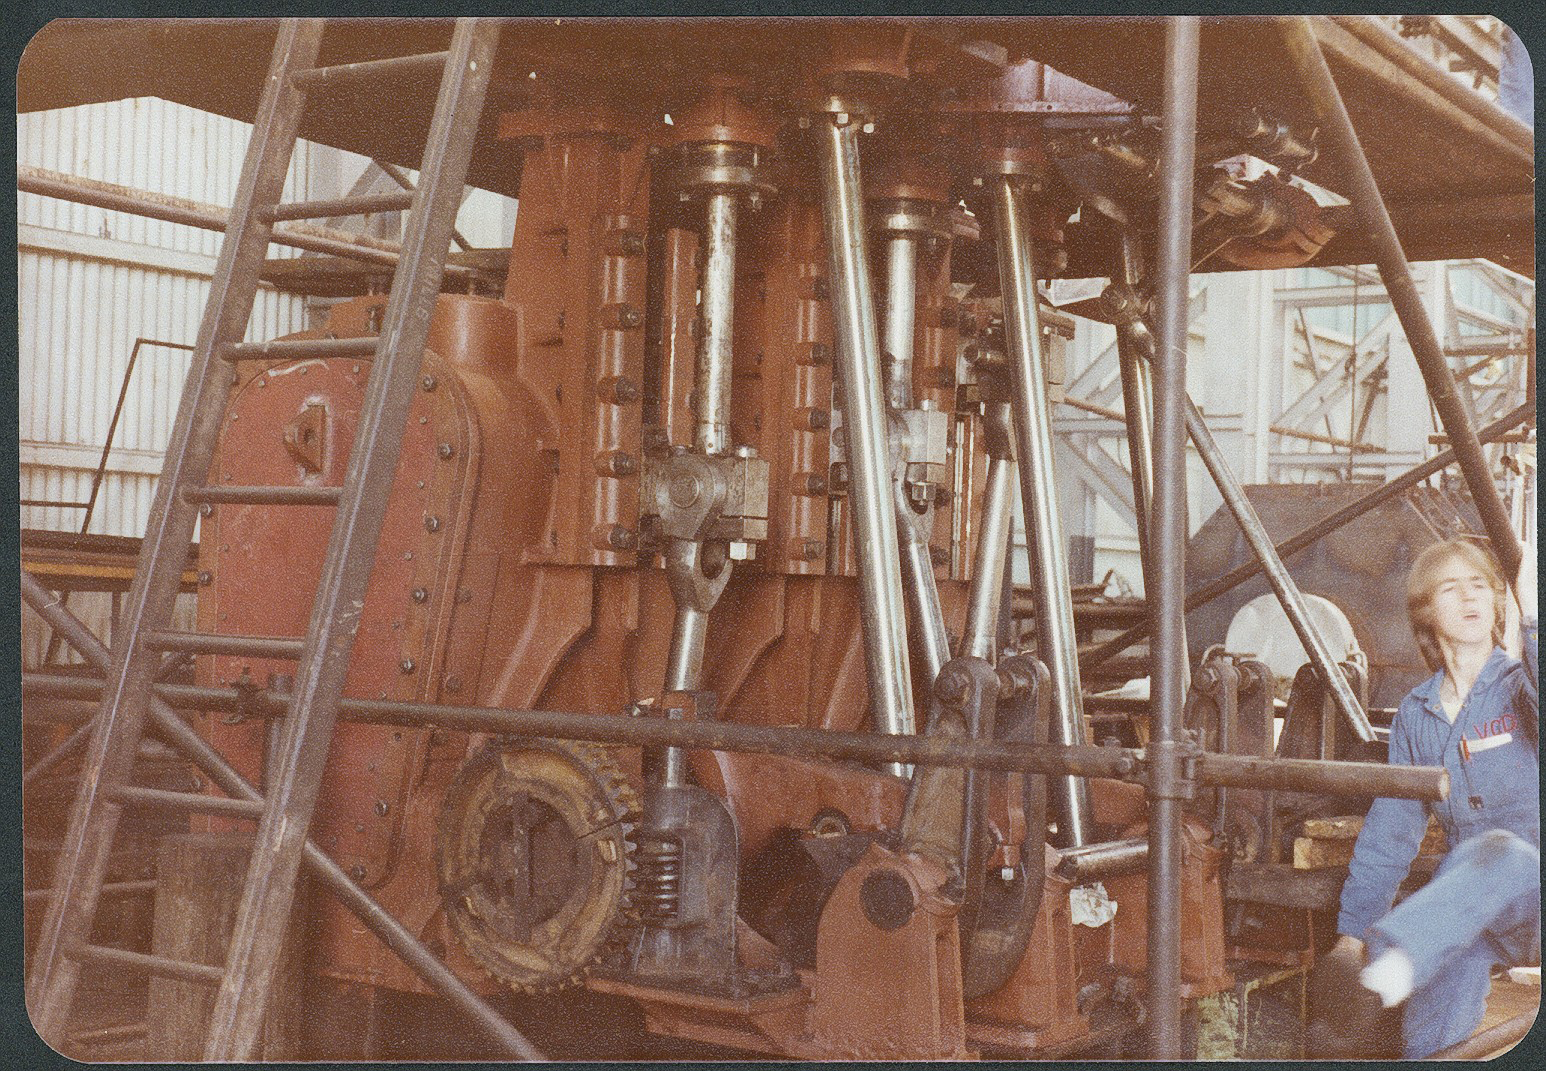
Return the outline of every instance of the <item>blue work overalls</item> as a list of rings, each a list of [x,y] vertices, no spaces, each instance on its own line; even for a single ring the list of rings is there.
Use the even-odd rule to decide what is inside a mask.
[[[1523,625],[1524,663],[1495,648],[1451,725],[1438,699],[1443,670],[1402,700],[1391,728],[1389,762],[1446,768],[1451,778],[1449,798],[1429,805],[1409,800],[1376,798],[1360,832],[1341,899],[1337,932],[1365,940],[1369,962],[1391,946],[1399,946],[1414,963],[1413,991],[1404,1010],[1403,1033],[1406,1058],[1421,1058],[1470,1036],[1482,1019],[1493,966],[1540,962],[1540,826],[1538,736],[1538,628],[1533,619]],[[1430,809],[1452,846],[1431,881],[1392,910],[1391,904],[1424,836]]]

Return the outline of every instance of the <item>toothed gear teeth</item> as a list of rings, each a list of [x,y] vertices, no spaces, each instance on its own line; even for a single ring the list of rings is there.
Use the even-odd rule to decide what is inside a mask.
[[[476,962],[517,992],[546,993],[582,984],[592,965],[629,933],[633,825],[640,813],[639,797],[606,748],[586,742],[497,737],[466,761],[447,791],[436,833],[436,861],[441,895],[452,931]]]

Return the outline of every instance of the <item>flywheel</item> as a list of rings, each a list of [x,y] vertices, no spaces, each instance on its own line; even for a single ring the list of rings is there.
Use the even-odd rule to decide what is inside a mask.
[[[639,811],[637,796],[604,747],[584,742],[502,738],[490,741],[461,767],[448,790],[437,828],[437,873],[448,922],[465,949],[490,973],[520,991],[548,991],[578,982],[621,930],[628,911],[632,864],[628,837]]]

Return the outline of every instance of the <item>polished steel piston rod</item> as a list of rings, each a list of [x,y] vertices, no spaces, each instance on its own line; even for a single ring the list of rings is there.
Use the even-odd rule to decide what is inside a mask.
[[[1051,429],[1046,387],[1046,370],[1030,237],[1027,232],[1020,175],[997,175],[994,202],[997,229],[999,267],[1013,404],[1019,477],[1033,569],[1040,594],[1036,617],[1038,644],[1051,675],[1055,740],[1071,745],[1084,743],[1082,699],[1066,550],[1056,491]],[[1068,846],[1084,845],[1090,836],[1090,804],[1087,783],[1073,776],[1054,780],[1060,838]]]
[[[857,140],[861,122],[855,116],[839,113],[817,116],[812,125],[819,129],[823,211],[830,267],[830,286],[836,348],[836,369],[843,398],[843,438],[849,473],[848,505],[859,566],[862,627],[872,714],[877,728],[891,734],[911,734],[915,728],[889,446],[872,287],[867,256]]]
[[[738,190],[712,185],[703,190],[702,275],[700,280],[699,339],[695,367],[694,398],[694,447],[699,454],[709,457],[729,454],[733,447],[730,422],[733,374],[733,330]],[[695,691],[700,685],[709,613],[727,583],[732,564],[724,555],[712,555],[702,538],[695,540],[671,539],[664,552],[668,581],[676,606],[668,656],[665,686],[668,691]],[[680,748],[666,747],[660,753],[660,775],[665,786],[680,787],[688,782],[686,755]]]
[[[703,269],[700,318],[702,338],[697,357],[695,390],[696,408],[695,444],[701,452],[712,455],[727,453],[731,448],[730,417],[732,370],[732,350],[737,210],[736,194],[714,191],[705,198],[705,223],[703,231]]]

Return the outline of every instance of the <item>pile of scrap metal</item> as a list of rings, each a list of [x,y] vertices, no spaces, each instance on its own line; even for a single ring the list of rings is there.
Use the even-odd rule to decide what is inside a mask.
[[[494,991],[586,988],[638,1001],[650,1031],[782,1057],[903,1059],[1063,1055],[1148,1025],[1132,1055],[1179,1056],[1181,1002],[1231,987],[1230,958],[1253,950],[1225,929],[1226,861],[1277,862],[1276,795],[1439,797],[1443,771],[1321,761],[1333,752],[1273,750],[1271,695],[1256,664],[1221,654],[1187,676],[1179,579],[1181,439],[1189,430],[1285,609],[1307,623],[1301,597],[1181,385],[1189,247],[1212,269],[1256,269],[1383,254],[1373,223],[1356,234],[1289,179],[1297,173],[1349,194],[1357,143],[1338,139],[1315,35],[1303,24],[1207,24],[1209,50],[1252,38],[1248,51],[1206,65],[1198,108],[1196,20],[510,22],[469,180],[520,197],[501,295],[445,292],[436,307],[310,837],[353,898],[317,897],[310,922],[309,970],[339,983],[452,994],[465,1009]],[[1048,392],[1060,345],[1035,282],[1068,272],[1112,280],[1090,312],[1118,325],[1146,567],[1154,684],[1143,748],[1091,745],[1051,450]],[[294,361],[253,353],[239,358],[214,470],[235,486],[336,486],[369,367],[358,355]],[[266,637],[304,632],[328,537],[304,505],[208,505],[198,546],[199,614],[204,631]],[[201,654],[198,686],[162,689],[210,748],[256,785],[286,705],[288,659]],[[160,94],[241,115],[265,29],[233,26],[87,26],[193,59],[138,76]],[[1375,740],[1359,694],[1310,625],[1304,635],[1329,729]],[[412,121],[341,100],[331,124],[307,135],[391,160]],[[1013,647],[1005,573],[1017,495],[1030,537],[1036,647]],[[1318,31],[1367,116],[1391,96],[1376,64],[1334,23]],[[1443,158],[1517,166],[1504,134],[1431,92],[1419,104],[1481,147]],[[422,972],[355,923],[361,902],[389,913],[456,978]],[[341,301],[313,337],[358,339],[378,330],[384,294]],[[1274,163],[1277,175],[1243,183],[1214,165],[1243,153]],[[361,28],[342,25],[325,40],[343,58],[375,58]],[[1478,448],[1462,412],[1440,410],[1464,468]],[[250,829],[251,816],[193,816],[194,829]],[[67,181],[31,174],[22,187],[87,198]],[[1404,152],[1393,107],[1379,142]],[[445,33],[437,24],[393,25],[392,35]],[[1401,220],[1424,219],[1429,202],[1408,199]]]

